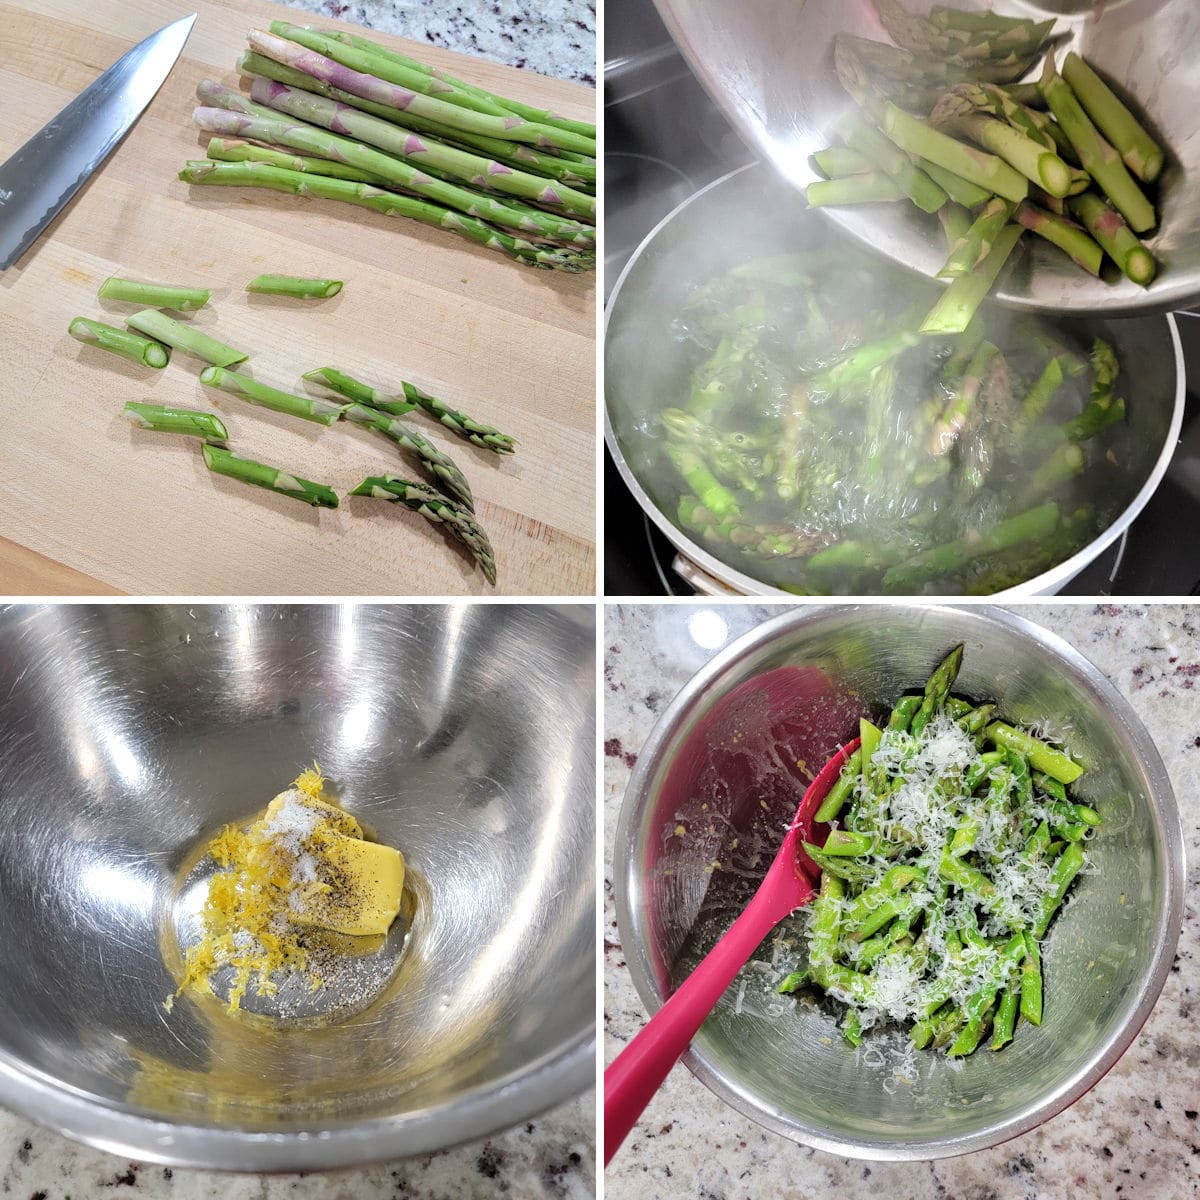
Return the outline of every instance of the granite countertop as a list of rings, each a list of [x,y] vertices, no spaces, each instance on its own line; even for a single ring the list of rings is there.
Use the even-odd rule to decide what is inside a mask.
[[[459,0],[445,5],[428,0],[281,0],[286,4],[316,15],[335,18],[467,54],[477,55],[541,74],[596,86],[596,0]]]
[[[13,1200],[89,1200],[109,1196],[149,1200],[281,1200],[298,1197],[311,1200],[482,1200],[501,1192],[517,1200],[588,1200],[595,1195],[595,1094],[591,1092],[576,1101],[559,1106],[507,1132],[451,1150],[356,1170],[267,1176],[208,1172],[136,1163],[75,1143],[0,1109],[0,1195]]]
[[[605,1195],[612,1200],[699,1197],[708,1200],[778,1197],[785,1200],[892,1198],[896,1200],[1124,1200],[1178,1200],[1200,1196],[1200,1043],[1191,1014],[1200,990],[1200,913],[1194,901],[1200,870],[1200,606],[1105,606],[1023,605],[1019,611],[1075,644],[1129,699],[1155,739],[1172,779],[1183,821],[1190,886],[1177,958],[1159,1002],[1143,1031],[1109,1075],[1072,1107],[1036,1130],[997,1148],[956,1159],[902,1164],[852,1162],[798,1145],[757,1125],[720,1101],[682,1066],[675,1067],[605,1175]],[[641,1026],[646,1014],[625,966],[613,904],[611,850],[622,797],[640,746],[679,687],[725,644],[780,611],[773,606],[687,604],[609,607],[605,624],[605,1056],[608,1063]]]

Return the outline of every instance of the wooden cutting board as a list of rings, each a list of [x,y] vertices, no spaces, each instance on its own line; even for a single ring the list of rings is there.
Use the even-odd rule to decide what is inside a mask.
[[[196,10],[199,18],[172,75],[124,142],[19,264],[0,274],[0,594],[123,592],[148,595],[491,594],[482,576],[441,530],[398,505],[357,497],[328,512],[208,473],[195,440],[135,430],[120,413],[126,399],[216,409],[229,427],[233,450],[347,491],[369,473],[421,473],[383,437],[344,422],[328,429],[256,408],[198,384],[200,361],[176,354],[166,370],[154,371],[76,342],[66,332],[71,317],[84,314],[119,326],[134,308],[97,300],[97,287],[109,274],[212,287],[213,298],[194,324],[251,353],[255,378],[297,392],[303,371],[331,364],[384,388],[404,377],[519,440],[517,455],[503,459],[460,440],[420,413],[409,418],[463,467],[496,551],[500,593],[582,595],[595,591],[595,276],[533,270],[447,232],[329,202],[245,189],[193,188],[176,178],[186,159],[203,158],[203,137],[190,121],[196,83],[207,76],[238,87],[235,64],[249,30],[277,18],[328,25],[292,9],[240,0],[0,0],[0,160],[8,156],[135,43],[172,20]],[[595,119],[595,92],[586,88],[379,34],[379,40],[491,90],[580,119]],[[311,302],[246,295],[243,285],[261,272],[340,278],[346,287],[334,300]]]

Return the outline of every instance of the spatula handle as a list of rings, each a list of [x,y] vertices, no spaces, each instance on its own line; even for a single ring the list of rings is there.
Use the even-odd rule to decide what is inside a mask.
[[[723,937],[607,1069],[604,1078],[604,1136],[605,1164],[609,1162],[646,1106],[730,983],[774,926],[792,909],[790,904],[781,911],[780,898],[759,892]]]

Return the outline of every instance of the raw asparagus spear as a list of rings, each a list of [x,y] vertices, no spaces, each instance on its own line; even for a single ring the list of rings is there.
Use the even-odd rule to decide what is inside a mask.
[[[211,294],[208,289],[190,288],[140,282],[118,277],[108,277],[97,292],[100,298],[127,302],[146,307],[170,308],[179,311],[199,309],[207,303]]]
[[[1015,218],[1022,226],[1062,249],[1077,265],[1095,276],[1099,276],[1103,253],[1101,246],[1078,225],[1061,217],[1038,208],[1024,200],[1016,209]]]
[[[994,155],[983,152],[954,139],[900,109],[893,103],[884,108],[884,131],[892,141],[902,149],[930,160],[969,181],[1014,202],[1024,199],[1028,193],[1028,180],[1010,165]]]
[[[252,30],[248,35],[249,44],[254,51],[363,98],[432,119],[454,128],[545,148],[564,149],[595,157],[597,148],[594,138],[541,123],[477,113],[410,90],[373,75],[356,71],[299,44],[262,31]]]
[[[416,456],[424,467],[469,511],[474,511],[473,495],[465,476],[450,457],[401,419],[360,404],[352,404],[346,407],[344,414],[348,420],[376,429]]]
[[[378,175],[392,184],[412,191],[439,204],[505,227],[587,248],[594,246],[595,232],[591,227],[551,213],[539,213],[527,208],[517,211],[497,198],[433,178],[412,165],[363,144],[277,114],[273,119],[224,109],[201,107],[192,114],[196,123],[207,132],[269,142],[311,154],[332,158]],[[256,164],[228,164],[247,168]]]
[[[487,535],[473,515],[433,488],[423,484],[388,475],[369,477],[351,491],[349,495],[366,496],[400,502],[420,513],[432,522],[444,524],[470,551],[490,584],[495,585],[496,575],[494,555]]]
[[[1134,181],[1114,147],[1102,137],[1082,107],[1068,83],[1057,73],[1052,56],[1048,56],[1040,83],[1048,105],[1077,152],[1083,167],[1114,204],[1134,231],[1140,233],[1151,229],[1157,221],[1153,207]]]
[[[1086,192],[1070,200],[1071,211],[1077,216],[1108,255],[1130,280],[1144,287],[1149,285],[1157,272],[1157,263],[1152,254],[1136,237],[1119,214],[1107,205],[1101,197],[1091,192]]]
[[[317,279],[278,275],[265,274],[254,277],[246,286],[246,291],[250,293],[286,296],[300,298],[332,298],[342,290],[343,284],[341,280]]]
[[[896,182],[889,176],[880,172],[872,172],[867,174],[857,174],[826,180],[816,181],[807,185],[805,192],[807,202],[810,207],[821,207],[895,201],[901,199],[903,194]]]
[[[592,254],[536,244],[505,232],[479,219],[425,200],[397,194],[367,184],[291,171],[262,162],[237,162],[221,163],[197,160],[189,162],[179,174],[180,180],[197,185],[254,187],[345,202],[389,216],[408,217],[426,225],[451,231],[530,266],[576,272],[590,270],[595,263]]]
[[[594,191],[596,176],[594,160],[574,156],[570,158],[523,144],[453,129],[433,121],[377,104],[321,82],[317,79],[247,50],[238,60],[239,71],[252,77],[266,78],[338,101],[420,133],[428,133],[486,153],[492,158],[517,164],[524,170]]]
[[[386,181],[367,172],[339,163],[324,159],[291,154],[255,144],[244,140],[214,137],[209,140],[206,150],[209,159],[225,162],[259,162],[275,166],[289,171],[313,174],[358,182],[370,183],[377,186],[386,186]]]
[[[155,309],[145,309],[126,318],[127,325],[141,333],[186,353],[220,367],[227,367],[246,360],[249,353],[240,351],[211,338],[189,325],[180,322]]]
[[[496,94],[452,76],[447,73],[400,54],[390,48],[357,35],[337,30],[328,35],[336,40],[363,49],[452,85],[461,91],[478,98],[492,101],[503,109],[531,120],[557,125],[596,138],[596,126],[592,123],[565,118],[551,111],[538,109]],[[280,34],[279,22],[272,22],[271,32]]]
[[[255,79],[251,95],[272,109],[373,146],[424,170],[430,166],[464,183],[513,195],[594,223],[596,211],[596,197],[567,186],[463,150],[445,142],[417,134],[338,102],[269,80]]]
[[[1021,226],[1013,224],[1005,227],[996,237],[991,250],[972,274],[955,279],[943,293],[920,327],[920,331],[927,334],[956,333],[964,330],[994,283],[1017,243],[1023,231]]]
[[[318,398],[297,396],[271,387],[242,374],[214,366],[201,371],[200,381],[203,385],[216,388],[241,397],[250,403],[329,427],[338,420],[345,407]]]
[[[1127,167],[1143,182],[1152,183],[1158,178],[1163,165],[1163,152],[1130,111],[1086,62],[1073,52],[1068,52],[1061,73],[1082,106],[1103,135],[1119,152]]]
[[[129,401],[124,405],[124,413],[137,427],[158,432],[181,434],[224,442],[229,439],[225,424],[214,414],[205,411]]]
[[[338,508],[337,494],[328,486],[301,478],[283,470],[258,462],[238,457],[225,449],[207,443],[201,448],[205,462],[210,471],[297,499],[316,507]]]
[[[399,416],[420,407],[454,433],[480,447],[501,454],[514,453],[515,439],[462,413],[452,409],[442,401],[410,383],[401,380],[402,396],[385,395],[332,367],[324,367],[305,373],[304,380],[322,383],[357,403]]]
[[[83,317],[76,317],[69,323],[68,332],[73,338],[86,344],[97,346],[135,362],[157,369],[165,368],[169,360],[169,352],[160,342]]]

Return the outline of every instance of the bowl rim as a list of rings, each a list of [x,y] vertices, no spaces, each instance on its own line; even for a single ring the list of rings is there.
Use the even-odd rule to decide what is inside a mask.
[[[1034,576],[987,598],[997,600],[1054,594],[1104,552],[1119,537],[1125,533],[1141,513],[1162,482],[1177,448],[1186,405],[1186,368],[1175,313],[1136,313],[1141,319],[1165,318],[1174,356],[1175,390],[1172,413],[1162,448],[1139,490],[1109,525],[1070,557]],[[732,566],[699,544],[685,531],[679,528],[652,498],[628,464],[611,421],[606,373],[603,418],[604,441],[622,480],[645,513],[681,555],[714,580],[739,595],[795,599],[794,594],[764,582]],[[755,161],[729,171],[684,199],[650,230],[625,263],[614,284],[604,309],[602,350],[607,351],[609,324],[630,275],[665,227],[708,192],[717,189],[744,172],[759,169],[776,175],[769,163]],[[949,593],[944,599],[951,602],[956,598]],[[1081,319],[1100,314],[1082,313]]]
[[[1122,1022],[1077,1071],[1016,1117],[970,1135],[906,1142],[881,1139],[856,1140],[828,1135],[817,1127],[799,1123],[760,1106],[709,1063],[694,1043],[681,1059],[691,1072],[720,1099],[767,1129],[824,1152],[867,1161],[919,1161],[952,1157],[993,1147],[1032,1130],[1076,1102],[1108,1073],[1136,1038],[1156,1004],[1169,973],[1182,927],[1186,873],[1182,824],[1170,778],[1154,740],[1121,692],[1085,655],[1059,635],[1017,613],[991,605],[954,605],[912,601],[839,604],[803,604],[770,618],[734,641],[691,676],[660,716],[642,746],[622,800],[614,840],[613,875],[618,934],[635,989],[651,1015],[663,1005],[649,953],[644,906],[634,907],[634,897],[640,897],[636,835],[653,777],[663,763],[663,751],[686,717],[697,715],[711,684],[742,658],[800,626],[809,626],[864,610],[882,619],[882,610],[949,611],[984,631],[992,627],[1033,638],[1043,651],[1095,692],[1120,722],[1150,783],[1149,802],[1159,816],[1166,884],[1158,918],[1151,968],[1132,993]]]
[[[156,1119],[130,1108],[114,1105],[25,1066],[6,1052],[0,1051],[0,1105],[70,1138],[107,1152],[160,1165],[238,1172],[306,1171],[356,1167],[444,1149],[500,1132],[583,1093],[595,1077],[595,1029],[593,1023],[564,1045],[487,1084],[481,1084],[444,1103],[407,1115],[325,1127],[317,1120],[310,1129],[254,1132]]]

